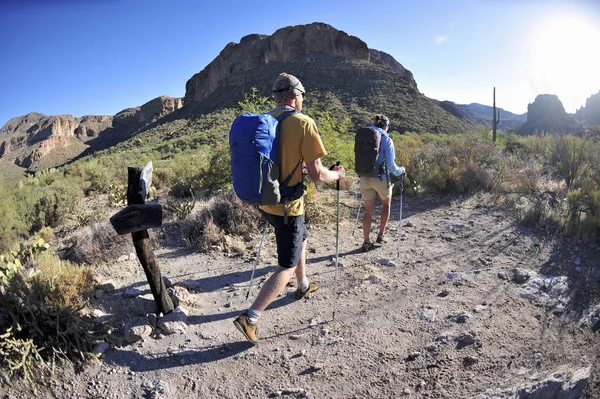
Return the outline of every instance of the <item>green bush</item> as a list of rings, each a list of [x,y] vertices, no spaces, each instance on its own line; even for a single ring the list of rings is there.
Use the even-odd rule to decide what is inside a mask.
[[[0,220],[3,220],[0,224],[0,253],[4,252],[12,248],[19,238],[21,236],[27,231],[27,227],[21,215],[18,201],[10,190],[6,186],[0,185]]]
[[[597,170],[598,165],[592,165],[590,157],[590,143],[585,139],[578,137],[569,135],[565,136],[552,136],[552,155],[551,159],[552,165],[556,168],[556,172],[564,179],[568,189],[578,185],[592,169],[594,166]]]
[[[24,222],[28,227],[29,232],[33,233],[45,226],[52,227],[57,227],[62,224],[64,219],[75,207],[83,196],[83,193],[77,185],[73,185],[64,179],[60,179],[47,186],[41,186],[35,182],[23,185],[16,191],[15,196]]]

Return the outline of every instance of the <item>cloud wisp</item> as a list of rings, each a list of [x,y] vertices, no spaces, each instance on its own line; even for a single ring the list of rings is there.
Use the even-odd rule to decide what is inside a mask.
[[[439,35],[435,37],[434,42],[434,43],[438,45],[438,46],[444,44],[448,39],[448,37],[443,35]]]

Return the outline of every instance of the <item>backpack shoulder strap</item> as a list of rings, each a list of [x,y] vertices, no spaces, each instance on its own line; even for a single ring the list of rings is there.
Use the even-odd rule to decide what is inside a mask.
[[[295,109],[292,110],[283,108],[283,110],[279,108],[276,108],[272,110],[267,113],[272,114],[278,111],[282,111],[276,116],[274,116],[277,121],[281,122],[289,116],[293,114],[300,113],[302,113],[301,112]]]

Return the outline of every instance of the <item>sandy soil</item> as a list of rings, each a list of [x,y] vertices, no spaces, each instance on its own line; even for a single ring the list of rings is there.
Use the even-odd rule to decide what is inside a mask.
[[[448,398],[553,397],[531,388],[560,371],[567,379],[588,366],[592,371],[585,397],[597,397],[594,363],[597,351],[593,326],[582,322],[600,299],[598,287],[600,251],[580,243],[547,236],[519,226],[504,212],[471,201],[452,201],[434,198],[404,199],[402,237],[398,245],[399,198],[394,199],[387,243],[366,255],[359,251],[362,233],[355,219],[358,202],[346,196],[340,235],[338,276],[335,280],[335,225],[310,229],[308,277],[319,281],[321,289],[302,301],[293,300],[294,287],[289,287],[261,317],[259,332],[262,341],[256,346],[247,343],[231,321],[250,304],[258,289],[254,287],[247,301],[246,291],[253,264],[250,252],[246,257],[229,257],[224,252],[191,253],[177,246],[157,250],[163,274],[176,285],[193,279],[198,285],[181,304],[189,312],[186,331],[170,335],[156,334],[129,345],[114,339],[100,360],[77,374],[66,369],[57,372],[55,382],[33,388],[17,381],[0,388],[1,397],[112,398],[269,398]],[[126,289],[135,288],[150,293],[142,270],[134,258],[107,266],[97,272],[114,281],[117,289],[93,303],[97,313],[113,328],[115,337],[123,336],[124,325],[139,312],[140,298],[124,297]],[[553,287],[542,287],[539,293],[515,276],[514,268],[524,268],[548,278],[563,276],[569,288],[553,295]],[[275,241],[272,233],[268,235],[254,282],[259,286],[275,268]],[[261,234],[257,231],[249,245],[256,248]],[[546,294],[544,304],[539,301],[540,294]],[[538,274],[523,278],[532,281]]]

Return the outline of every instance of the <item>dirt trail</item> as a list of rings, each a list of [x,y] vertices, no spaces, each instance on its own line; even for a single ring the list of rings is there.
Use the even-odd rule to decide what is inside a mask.
[[[250,258],[227,257],[221,252],[189,253],[177,247],[158,251],[163,273],[175,284],[194,279],[199,284],[182,304],[189,312],[186,332],[156,336],[129,345],[110,347],[99,362],[78,374],[66,373],[65,381],[35,390],[38,397],[77,398],[236,398],[297,397],[324,398],[473,398],[518,397],[507,393],[525,389],[535,393],[535,384],[546,383],[548,377],[562,370],[568,378],[596,362],[593,328],[579,322],[600,299],[598,289],[600,252],[595,248],[542,235],[517,225],[500,210],[466,202],[419,198],[404,200],[403,238],[397,246],[399,199],[393,201],[388,243],[365,255],[358,250],[362,234],[355,220],[357,203],[344,207],[340,238],[340,264],[336,305],[334,287],[335,226],[309,231],[309,277],[318,280],[321,288],[306,300],[294,301],[292,286],[262,315],[259,331],[261,343],[251,347],[231,323],[258,292],[254,287],[248,302],[244,299],[253,264]],[[117,287],[95,304],[118,335],[141,299],[123,297],[126,289],[135,288],[150,293],[141,268],[132,260],[106,267]],[[275,244],[272,232],[267,238],[255,281],[260,284],[275,267]],[[536,274],[514,281],[515,267],[541,273],[547,284],[536,291]],[[9,398],[29,397],[32,393],[16,383],[0,389]],[[570,297],[566,298],[556,277],[564,275]],[[593,367],[590,385],[595,385]],[[334,303],[338,311],[332,321]]]

